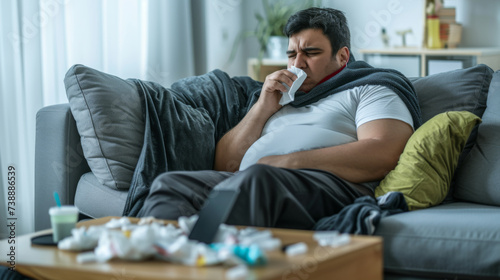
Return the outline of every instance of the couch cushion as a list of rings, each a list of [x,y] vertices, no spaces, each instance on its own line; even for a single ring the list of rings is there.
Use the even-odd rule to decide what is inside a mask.
[[[459,157],[472,130],[481,119],[468,111],[452,111],[439,114],[426,122],[414,132],[408,141],[396,167],[382,181],[375,191],[377,197],[392,191],[402,192],[410,210],[422,209],[440,204],[446,198]]]
[[[75,65],[68,70],[64,80],[72,114],[74,116],[81,139],[83,152],[90,168],[101,184],[114,189],[128,189],[143,145],[144,129],[144,120],[141,103],[141,98],[134,83],[96,70],[82,65]]]
[[[425,122],[437,114],[448,111],[468,111],[482,118],[486,105],[489,86],[492,76],[493,70],[484,64],[480,64],[473,67],[445,72],[424,77],[411,79],[416,91],[421,109],[423,122]],[[460,155],[458,166],[460,166],[463,159],[474,145],[477,133],[477,127],[472,132],[464,150]]]
[[[121,216],[124,208],[128,192],[127,190],[115,190],[101,184],[97,178],[92,172],[88,172],[81,177],[78,183],[75,198],[75,206],[77,206],[81,213],[93,218],[96,218],[108,216]]]
[[[490,85],[489,94],[487,102],[487,108],[483,116],[484,122],[479,126],[476,144],[465,159],[463,165],[457,171],[454,196],[458,199],[474,202],[500,206],[500,188],[499,184],[500,180],[500,70],[494,73],[493,79]]]
[[[470,279],[476,279],[480,276],[500,278],[500,225],[498,219],[500,212],[499,207],[461,202],[455,202],[426,209],[389,216],[382,219],[375,234],[384,237],[384,267],[387,271],[418,276],[419,275],[448,277],[453,278],[459,276],[477,276]]]
[[[437,114],[448,111],[469,111],[481,117],[485,110],[488,91],[493,72],[491,68],[483,64],[480,64],[473,67],[445,72],[419,78],[414,78],[410,79],[414,86],[417,94],[422,113],[423,123]]]

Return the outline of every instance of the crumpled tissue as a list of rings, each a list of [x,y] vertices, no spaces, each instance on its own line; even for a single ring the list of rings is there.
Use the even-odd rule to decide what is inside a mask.
[[[320,246],[322,246],[339,247],[350,243],[351,240],[349,234],[345,233],[338,233],[340,232],[333,230],[335,231],[318,231],[313,234],[313,239],[317,241]]]
[[[192,266],[205,266],[223,263],[243,264],[251,266],[264,265],[267,260],[265,251],[277,249],[281,246],[281,241],[273,236],[269,230],[258,230],[252,227],[241,229],[221,223],[213,244],[208,245],[187,238],[199,216],[195,215],[190,217],[182,217],[178,219],[179,228],[171,224],[164,225],[163,222],[150,218],[142,218],[138,224],[132,224],[128,218],[114,219],[103,225],[77,228],[72,231],[72,236],[66,238],[59,242],[58,247],[63,250],[81,251],[94,249],[92,251],[79,254],[76,260],[82,263],[87,262],[105,262],[115,258],[119,259],[136,261],[151,258],[155,258],[171,262]]]
[[[279,102],[279,104],[283,106],[293,101],[294,101],[295,94],[302,84],[307,77],[307,74],[302,70],[293,66],[287,70],[297,75],[297,78],[293,83],[291,87],[284,83],[282,83],[287,89],[287,91],[283,92],[282,91],[282,96]]]

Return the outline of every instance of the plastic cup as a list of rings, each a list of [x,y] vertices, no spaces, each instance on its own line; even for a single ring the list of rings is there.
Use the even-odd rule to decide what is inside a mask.
[[[75,206],[65,206],[58,207],[50,207],[49,212],[53,234],[53,242],[58,242],[66,237],[71,236],[71,230],[76,227],[76,224],[78,219],[79,209]]]

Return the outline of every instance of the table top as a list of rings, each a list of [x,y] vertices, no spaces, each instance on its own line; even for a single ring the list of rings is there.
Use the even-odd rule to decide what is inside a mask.
[[[25,275],[38,279],[111,279],[163,279],[167,278],[182,279],[224,279],[227,271],[232,267],[228,265],[220,265],[209,267],[193,267],[170,263],[158,260],[152,260],[137,262],[118,260],[114,260],[104,263],[77,263],[76,258],[79,252],[74,252],[59,250],[54,246],[31,245],[30,238],[40,235],[50,233],[50,229],[40,232],[16,237],[16,270]],[[363,264],[362,258],[366,258],[366,263],[374,268],[363,268],[368,275],[376,275],[375,279],[382,279],[382,241],[381,237],[363,236],[352,236],[349,244],[336,248],[319,246],[312,236],[314,232],[299,230],[277,229],[272,228],[273,237],[281,238],[282,244],[290,244],[300,242],[305,242],[309,249],[307,253],[290,257],[278,250],[267,252],[268,264],[262,267],[250,268],[247,279],[283,279],[288,272],[292,280],[292,275],[300,276],[306,274],[318,279],[323,275],[328,280],[331,276],[331,269],[336,266],[346,268],[358,264]],[[105,223],[114,217],[107,217],[78,223],[78,226],[87,226]],[[1,252],[5,252],[4,248],[9,248],[6,239],[0,241]],[[1,265],[9,265],[2,259]],[[353,267],[349,271],[353,271],[360,270]],[[7,258],[3,253],[2,258]]]

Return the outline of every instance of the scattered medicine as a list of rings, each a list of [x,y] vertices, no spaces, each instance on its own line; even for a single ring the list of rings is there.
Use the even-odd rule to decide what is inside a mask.
[[[284,251],[287,256],[293,256],[306,253],[308,251],[308,247],[306,243],[302,242],[297,243],[289,245],[283,247]]]

